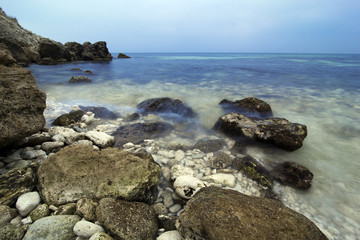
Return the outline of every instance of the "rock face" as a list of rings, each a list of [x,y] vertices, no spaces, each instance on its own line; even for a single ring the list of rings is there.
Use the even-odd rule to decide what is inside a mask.
[[[281,118],[275,118],[261,119],[253,117],[248,117],[244,115],[236,113],[230,113],[219,118],[214,127],[214,129],[234,137],[245,137],[245,138],[257,141],[274,145],[278,147],[289,151],[293,151],[301,147],[304,139],[307,135],[307,127],[304,125],[296,123],[292,123],[285,119]]]
[[[100,41],[93,44],[86,42],[82,45],[74,42],[67,43],[64,45],[58,42],[42,37],[22,28],[17,21],[16,18],[8,17],[0,7],[0,43],[5,44],[18,64],[23,65],[27,65],[31,63],[48,64],[55,64],[59,62],[84,60],[107,61],[113,59],[107,48],[106,42]]]
[[[18,197],[23,194],[31,191],[35,188],[36,182],[36,170],[37,164],[31,164],[30,166],[22,169],[13,169],[2,175],[0,175],[0,204],[9,205],[9,206],[15,203]]]
[[[224,99],[219,103],[227,113],[234,111],[240,113],[247,115],[254,116],[267,117],[271,117],[272,115],[272,110],[269,104],[265,102],[264,101],[253,97],[249,97],[241,100],[231,101]]]
[[[46,203],[58,205],[76,201],[82,198],[100,199],[106,197],[118,197],[122,199],[143,201],[147,200],[145,196],[150,189],[158,184],[159,180],[160,168],[149,154],[138,156],[132,154],[115,148],[109,148],[99,151],[93,150],[91,146],[77,145],[70,147],[66,147],[44,161],[38,171],[39,184],[38,186],[41,191],[42,198]]]
[[[271,199],[252,197],[233,190],[229,190],[213,187],[208,187],[200,190],[187,204],[184,211],[180,214],[177,224],[177,229],[185,239],[200,240],[211,240],[246,239],[250,240],[254,239],[290,239],[305,240],[309,239],[316,240],[326,240],[327,238],[313,223],[304,216],[286,207],[280,203]]]
[[[311,183],[313,178],[313,174],[310,171],[310,170],[305,167],[294,162],[284,162],[284,163],[274,168],[271,174],[273,178],[281,183],[285,184],[301,189],[307,189],[311,187]]]
[[[195,114],[192,109],[184,104],[181,100],[164,97],[165,98],[155,98],[146,100],[138,104],[137,107],[143,114],[154,113],[168,113],[177,115],[183,117],[194,117]]]
[[[75,226],[76,222],[80,221],[80,217],[75,215],[61,215],[57,216],[50,216],[42,218],[33,223],[29,228],[23,239],[24,240],[36,240],[40,239],[49,240],[55,239],[60,240],[65,240],[74,239],[77,237],[73,232],[73,227]]]
[[[0,65],[0,95],[2,99],[0,103],[0,148],[11,144],[16,141],[42,130],[45,124],[45,120],[43,113],[46,107],[46,95],[38,89],[35,79],[30,72],[30,71],[17,66],[9,67]]]
[[[128,125],[123,126],[119,128],[112,134],[115,138],[115,142],[114,146],[121,148],[126,143],[131,142],[135,144],[140,142],[146,139],[151,139],[166,135],[171,132],[173,128],[171,124],[163,122],[156,122],[154,123],[139,123]]]
[[[158,232],[158,224],[155,211],[149,205],[139,202],[130,202],[109,198],[105,198],[100,201],[96,211],[97,219],[104,227],[115,239],[132,240],[155,240]]]

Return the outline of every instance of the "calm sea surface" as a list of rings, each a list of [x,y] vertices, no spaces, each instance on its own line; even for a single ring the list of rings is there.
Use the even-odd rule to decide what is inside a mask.
[[[180,99],[197,112],[199,121],[205,129],[210,129],[223,113],[218,104],[222,99],[236,100],[252,96],[262,99],[270,104],[276,117],[282,117],[294,122],[305,124],[308,128],[308,135],[301,149],[291,153],[280,151],[268,152],[255,149],[251,153],[268,165],[272,162],[294,161],[308,167],[314,174],[313,186],[307,191],[296,191],[288,187],[277,186],[275,190],[281,195],[284,202],[290,207],[302,213],[319,226],[330,239],[360,239],[360,80],[360,55],[322,54],[256,54],[218,53],[155,53],[137,54],[129,54],[132,59],[115,59],[108,63],[75,63],[52,66],[44,66],[32,65],[28,67],[36,78],[39,86],[48,95],[46,116],[49,120],[69,110],[76,104],[104,106],[122,114],[131,113],[139,102],[149,98],[166,96]],[[70,76],[88,76],[93,80],[93,84],[79,85],[69,85]],[[95,75],[86,75],[85,70],[91,70]],[[83,71],[74,71],[73,68],[79,68]]]

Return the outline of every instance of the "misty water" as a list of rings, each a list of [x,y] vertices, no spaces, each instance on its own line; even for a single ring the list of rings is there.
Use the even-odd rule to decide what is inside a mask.
[[[71,110],[72,106],[79,104],[106,107],[124,116],[135,111],[136,105],[145,99],[157,97],[171,97],[180,99],[196,112],[199,123],[195,127],[207,130],[211,128],[219,117],[224,113],[218,104],[223,99],[236,100],[251,96],[259,98],[269,103],[273,109],[274,117],[282,117],[290,121],[307,125],[308,135],[302,148],[291,153],[275,149],[249,148],[248,152],[269,167],[284,161],[294,161],[309,168],[314,174],[313,184],[309,190],[301,191],[288,187],[276,185],[274,190],[280,194],[284,203],[309,218],[331,239],[360,239],[360,231],[358,227],[360,223],[360,107],[360,55],[300,54],[178,54],[137,54],[129,54],[132,59],[115,59],[108,63],[96,63],[82,62],[49,66],[32,65],[29,67],[36,79],[40,89],[47,93],[47,106],[46,115],[48,122],[60,114]],[[72,76],[89,76],[94,83],[74,85],[67,83]],[[91,70],[95,75],[87,75],[84,70]],[[82,71],[73,71],[77,67]]]

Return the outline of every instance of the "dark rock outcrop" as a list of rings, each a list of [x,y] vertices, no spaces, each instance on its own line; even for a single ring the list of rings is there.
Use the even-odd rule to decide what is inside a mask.
[[[253,97],[249,97],[241,100],[231,101],[224,99],[219,103],[227,113],[232,112],[242,113],[242,114],[251,116],[270,117],[272,116],[272,110],[269,104],[262,100]]]
[[[82,60],[89,61],[89,60],[96,61],[112,60],[112,56],[108,50],[107,46],[105,41],[100,41],[93,44],[92,44],[89,42],[87,42],[83,43],[83,46],[84,50],[82,53]]]
[[[46,95],[38,89],[35,79],[32,75],[29,70],[17,66],[9,67],[0,64],[0,94],[1,98],[0,105],[0,148],[11,144],[16,141],[42,130],[45,124],[45,120],[43,113],[46,107]]]
[[[293,151],[301,147],[304,139],[307,135],[307,126],[297,123],[292,123],[285,119],[281,118],[275,118],[261,119],[253,117],[248,117],[244,115],[236,113],[230,113],[219,118],[214,127],[214,129],[234,137],[244,137],[253,140],[274,145],[278,147],[289,151]]]
[[[233,160],[232,167],[237,170],[242,171],[248,177],[256,181],[261,185],[270,188],[272,188],[273,184],[273,179],[271,178],[270,171],[269,171],[260,163],[257,160],[250,156],[245,156],[244,158],[240,159],[241,158],[236,158]]]
[[[14,204],[19,196],[27,192],[32,191],[35,187],[37,179],[36,178],[36,173],[38,165],[34,163],[29,166],[25,168],[21,169],[13,169],[0,176],[0,204],[6,205],[10,205]]]
[[[177,224],[177,229],[185,239],[200,240],[216,240],[243,239],[251,240],[264,239],[289,239],[306,240],[310,239],[315,240],[326,240],[327,238],[317,227],[317,226],[304,216],[286,207],[279,202],[274,200],[249,196],[233,190],[227,190],[215,187],[204,187],[193,198],[188,201],[183,212],[179,216]]]
[[[116,200],[112,198],[105,198],[100,201],[96,211],[97,219],[111,235],[114,239],[151,240],[155,240],[158,232],[158,224],[155,211],[148,205],[141,202],[129,202],[120,200]]]
[[[126,143],[131,142],[135,144],[139,143],[146,139],[152,139],[167,135],[171,132],[173,128],[171,124],[164,122],[155,122],[153,123],[137,123],[120,127],[111,135],[115,137],[115,142],[114,146],[121,148]]]
[[[71,60],[71,56],[69,51],[65,46],[58,42],[56,42],[52,40],[44,38],[43,37],[40,41],[39,45],[38,50],[39,53],[41,58],[49,58],[55,60],[59,62],[64,62],[69,61]]]
[[[44,161],[38,171],[38,187],[41,191],[42,199],[48,204],[52,204],[59,205],[76,201],[82,198],[100,199],[106,197],[112,197],[135,201],[149,201],[149,195],[146,193],[150,192],[152,187],[157,185],[159,181],[160,168],[154,161],[150,154],[134,155],[116,148],[109,148],[99,151],[93,150],[92,146],[77,145],[76,146],[66,147]]]
[[[131,57],[122,53],[119,53],[117,57],[118,58],[131,58]]]
[[[52,124],[55,126],[69,126],[70,124],[74,124],[80,121],[82,117],[85,113],[83,110],[76,110],[78,111],[73,111],[69,113],[65,114],[62,115],[55,119]]]
[[[153,113],[165,113],[174,114],[183,117],[192,117],[196,116],[192,109],[184,104],[181,100],[165,97],[163,98],[155,98],[146,100],[138,104],[137,107],[140,112],[144,114]]]
[[[294,162],[285,162],[275,167],[271,173],[271,176],[276,180],[283,184],[289,185],[300,189],[307,189],[311,187],[312,179],[313,179],[313,175],[310,171],[310,170],[303,166]]]
[[[79,108],[84,111],[86,112],[90,112],[94,113],[96,118],[109,119],[116,119],[117,117],[117,115],[113,112],[104,107],[85,106],[81,106],[80,104]]]
[[[84,52],[84,48],[82,44],[75,42],[68,42],[64,44],[64,45],[69,52],[71,56],[71,60],[76,61],[84,60],[83,59],[82,53]]]

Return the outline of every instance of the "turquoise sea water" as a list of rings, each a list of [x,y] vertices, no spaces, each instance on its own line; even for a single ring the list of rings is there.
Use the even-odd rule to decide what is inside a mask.
[[[262,160],[265,165],[270,166],[275,162],[295,161],[309,168],[314,174],[313,186],[307,191],[296,191],[288,187],[277,186],[275,190],[281,195],[284,202],[290,207],[302,213],[319,226],[330,239],[360,239],[360,233],[360,148],[360,55],[324,54],[251,54],[225,53],[145,53],[129,54],[132,59],[115,59],[108,63],[96,63],[82,62],[52,66],[43,66],[33,65],[29,67],[36,79],[40,89],[46,92],[48,97],[46,116],[49,120],[68,110],[76,104],[105,106],[122,114],[131,113],[139,102],[148,98],[168,96],[181,99],[197,113],[200,125],[209,130],[223,113],[218,104],[222,99],[236,100],[251,96],[257,97],[271,104],[275,117],[282,117],[294,122],[305,124],[308,128],[308,135],[302,148],[294,152],[274,151],[265,151],[256,148],[251,150],[251,154]],[[93,80],[93,84],[79,85],[71,85],[67,82],[71,76],[88,76]],[[84,70],[91,70],[95,75],[87,75]],[[79,68],[83,71],[74,71],[73,68]]]

